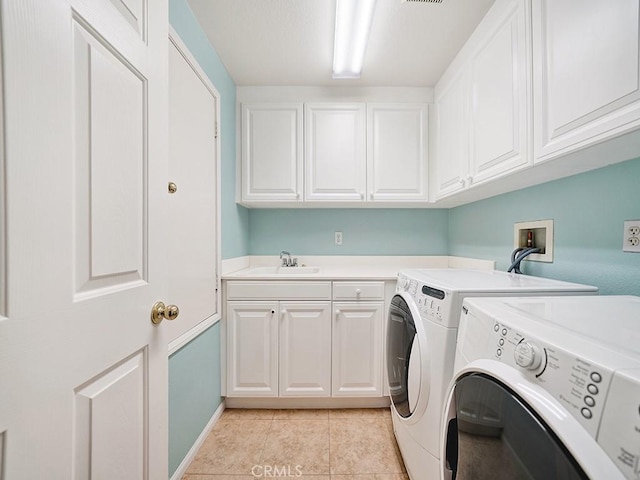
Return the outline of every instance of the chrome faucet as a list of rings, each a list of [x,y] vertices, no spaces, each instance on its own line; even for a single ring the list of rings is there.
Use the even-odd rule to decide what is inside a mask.
[[[280,258],[282,261],[281,267],[296,267],[297,265],[297,258],[291,258],[291,254],[289,252],[285,251],[281,251],[280,254]]]

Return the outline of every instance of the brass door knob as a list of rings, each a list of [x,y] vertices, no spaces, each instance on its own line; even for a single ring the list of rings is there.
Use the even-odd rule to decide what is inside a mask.
[[[164,302],[158,301],[153,306],[151,312],[151,319],[152,323],[157,325],[161,323],[163,319],[172,320],[176,319],[179,314],[179,308],[175,305],[171,305],[165,306]]]
[[[168,185],[168,191],[171,195],[172,194],[176,193],[177,189],[177,185],[173,182],[169,182]]]

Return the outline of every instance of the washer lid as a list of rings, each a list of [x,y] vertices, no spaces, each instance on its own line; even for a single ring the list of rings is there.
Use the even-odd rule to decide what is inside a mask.
[[[616,350],[622,350],[640,358],[640,297],[630,296],[592,296],[564,297],[560,297],[491,298],[473,299],[473,304],[504,320],[518,316],[571,330]]]
[[[597,287],[538,277],[491,270],[459,269],[407,269],[400,272],[402,274],[423,284],[438,288],[444,288],[452,291],[471,292],[511,293],[515,291],[549,293],[561,291],[574,291],[597,292]]]

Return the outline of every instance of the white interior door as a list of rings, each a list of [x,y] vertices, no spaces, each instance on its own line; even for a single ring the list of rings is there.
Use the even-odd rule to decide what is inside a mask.
[[[5,182],[6,209],[0,216],[6,241],[3,287],[6,295],[0,325],[0,477],[13,479],[167,479],[167,338],[165,326],[150,323],[150,310],[155,301],[166,299],[165,203],[167,195],[167,2],[140,0],[2,0],[2,21]]]
[[[208,318],[218,318],[219,292],[217,277],[219,256],[218,225],[218,173],[216,127],[217,121],[216,96],[217,92],[177,35],[172,33],[169,48],[169,179],[178,188],[169,197],[167,222],[169,249],[168,255],[169,279],[169,290],[172,301],[180,306],[180,321],[171,323],[166,326],[173,341]]]

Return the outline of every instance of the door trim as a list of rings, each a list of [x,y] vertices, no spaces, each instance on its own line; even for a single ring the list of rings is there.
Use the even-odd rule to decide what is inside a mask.
[[[6,250],[7,239],[6,204],[6,197],[7,193],[5,160],[6,156],[5,139],[5,119],[4,100],[5,96],[4,83],[4,72],[3,49],[0,47],[0,320],[8,315],[6,308],[7,287]],[[2,26],[3,22],[2,9],[0,9],[0,39],[4,38]]]
[[[221,318],[220,314],[218,313],[205,319],[172,341],[168,345],[168,355],[170,356],[203,333],[211,327],[220,322]]]

